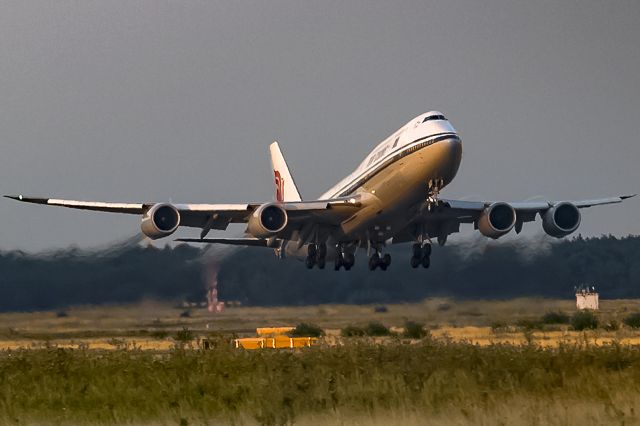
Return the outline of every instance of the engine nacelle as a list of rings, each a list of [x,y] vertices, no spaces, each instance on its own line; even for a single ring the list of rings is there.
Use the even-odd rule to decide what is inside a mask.
[[[485,236],[491,238],[496,239],[510,232],[516,223],[516,212],[512,206],[503,202],[497,202],[492,204],[483,211],[478,221],[477,225],[480,232]]]
[[[176,207],[171,204],[163,203],[159,203],[154,205],[147,211],[143,217],[141,225],[141,229],[144,234],[151,239],[159,239],[173,234],[177,229],[180,223],[180,214]]]
[[[283,230],[286,226],[288,222],[288,213],[280,206],[273,203],[266,203],[256,209],[249,219],[247,227],[247,232],[258,238],[267,238],[275,235]]]
[[[549,235],[558,238],[564,237],[576,231],[581,222],[581,214],[578,208],[570,202],[562,202],[557,204],[545,212],[542,216],[542,223],[544,231]]]

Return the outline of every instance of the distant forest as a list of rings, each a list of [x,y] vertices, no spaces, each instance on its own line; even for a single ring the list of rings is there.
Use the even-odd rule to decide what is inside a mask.
[[[292,259],[278,261],[268,249],[250,248],[229,252],[184,245],[159,249],[132,244],[91,251],[72,249],[43,254],[28,254],[16,251],[0,252],[0,311],[22,311],[58,309],[73,305],[128,303],[149,299],[175,301],[202,301],[214,270],[218,271],[219,299],[239,301],[247,305],[298,305],[328,303],[383,303],[420,300],[434,295],[468,299],[501,299],[519,296],[572,297],[573,287],[585,283],[594,284],[604,298],[640,298],[640,236],[617,238],[609,236],[585,239],[580,237],[558,241],[542,236],[503,242],[488,241],[481,237],[433,248],[431,269],[411,269],[409,265],[410,247],[406,245],[388,248],[394,259],[388,271],[367,271],[365,253],[358,253],[356,265],[351,272],[335,272],[330,263],[325,270],[307,270],[302,262]]]

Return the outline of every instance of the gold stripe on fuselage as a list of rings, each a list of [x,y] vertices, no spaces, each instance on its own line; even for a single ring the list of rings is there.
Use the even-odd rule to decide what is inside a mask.
[[[375,239],[383,240],[390,237],[407,223],[406,211],[413,206],[425,200],[429,195],[428,181],[442,181],[442,188],[450,183],[455,176],[461,163],[462,151],[462,143],[457,135],[447,135],[439,138],[434,142],[426,141],[423,146],[417,145],[406,148],[403,156],[387,165],[365,181],[352,193],[361,195],[364,208],[343,223],[343,231],[348,235],[358,234],[366,230],[376,229]]]

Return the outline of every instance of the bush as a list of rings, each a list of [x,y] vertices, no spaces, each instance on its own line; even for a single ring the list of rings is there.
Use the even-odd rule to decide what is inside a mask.
[[[391,333],[390,332],[388,328],[382,324],[378,322],[370,322],[366,328],[366,334],[369,336],[387,336]]]
[[[517,326],[524,329],[525,330],[540,330],[543,328],[543,324],[539,321],[535,320],[523,319],[516,321]]]
[[[424,338],[427,334],[424,328],[424,324],[418,323],[411,321],[406,321],[403,334],[403,337],[407,338],[416,339],[420,339]]]
[[[168,332],[164,330],[155,330],[151,332],[150,336],[156,339],[162,340],[167,338],[168,336]]]
[[[624,324],[632,328],[640,328],[640,313],[633,313],[635,314],[631,314],[628,316],[623,320]]]
[[[547,324],[569,324],[570,320],[569,316],[562,312],[555,312],[551,311],[546,313],[542,318],[542,323]]]
[[[442,303],[437,306],[437,311],[440,312],[445,312],[450,310],[451,309],[451,305],[448,303]]]
[[[296,326],[297,327],[288,334],[292,337],[320,337],[325,334],[323,330],[319,327],[313,324],[305,323],[301,323]]]
[[[194,335],[193,334],[188,328],[184,327],[183,329],[177,332],[175,337],[173,338],[178,342],[183,343],[187,343],[193,340],[194,339]]]
[[[502,321],[493,321],[491,325],[491,329],[493,333],[507,331],[508,329],[508,324]]]
[[[598,326],[598,320],[596,316],[593,312],[586,310],[582,310],[584,311],[579,311],[574,314],[571,319],[571,325],[574,330],[580,331],[588,329],[596,329]]]
[[[341,330],[341,335],[344,337],[361,337],[366,335],[366,332],[362,327],[352,326],[351,325],[346,327]]]

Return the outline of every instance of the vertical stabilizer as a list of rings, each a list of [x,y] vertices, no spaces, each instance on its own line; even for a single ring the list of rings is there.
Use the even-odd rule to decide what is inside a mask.
[[[270,146],[270,153],[272,168],[274,175],[274,179],[276,191],[276,201],[283,202],[302,201],[301,197],[277,142],[274,141]]]

